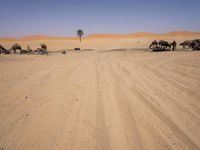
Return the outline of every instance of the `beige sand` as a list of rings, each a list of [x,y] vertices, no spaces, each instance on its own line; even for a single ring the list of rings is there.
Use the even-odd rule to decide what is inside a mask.
[[[200,150],[200,53],[188,51],[164,52],[156,53],[144,51],[88,51],[86,52],[70,52],[66,55],[58,54],[52,54],[49,56],[25,55],[0,55],[0,149],[5,150]]]
[[[166,40],[169,42],[173,42],[171,41],[176,40],[178,44],[186,40],[192,40],[198,38],[200,38],[200,33],[196,32],[182,32],[178,31],[180,32],[172,32],[164,34],[160,34],[148,33],[143,32],[131,34],[122,35],[116,34],[96,34],[84,37],[83,38],[82,42],[80,43],[78,38],[61,37],[57,37],[41,36],[42,35],[17,38],[0,38],[0,44],[1,44],[7,48],[11,48],[12,44],[17,43],[21,44],[23,48],[23,49],[27,49],[27,45],[28,45],[33,49],[40,47],[40,44],[43,43],[47,44],[49,50],[52,51],[64,50],[73,49],[76,47],[79,47],[83,49],[96,49],[100,50],[104,49],[109,49],[130,48],[134,48],[132,47],[140,48],[144,48],[148,47],[153,40]]]

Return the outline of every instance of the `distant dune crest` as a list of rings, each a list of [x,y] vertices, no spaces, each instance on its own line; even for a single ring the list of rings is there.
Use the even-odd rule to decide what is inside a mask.
[[[200,36],[200,32],[196,32],[180,31],[173,31],[175,32],[170,32],[162,34],[151,33],[147,32],[141,32],[126,34],[95,34],[89,35],[84,37],[84,39],[97,39],[101,38],[110,39],[115,39],[132,38],[150,38],[167,37],[175,36],[178,37],[185,37],[190,36],[188,37],[195,36]],[[33,40],[57,40],[55,39],[62,40],[75,40],[78,38],[76,37],[65,37],[41,35],[34,35],[32,36],[28,36],[17,38],[7,38],[1,37],[0,40],[12,41],[13,40],[28,40],[32,41]]]

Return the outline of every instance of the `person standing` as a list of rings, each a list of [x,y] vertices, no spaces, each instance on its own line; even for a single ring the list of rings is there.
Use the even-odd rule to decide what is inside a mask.
[[[175,50],[177,45],[176,41],[173,41],[172,44],[172,51],[174,51]]]

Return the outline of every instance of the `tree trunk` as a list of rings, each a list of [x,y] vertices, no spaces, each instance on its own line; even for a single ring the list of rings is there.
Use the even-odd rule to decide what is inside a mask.
[[[80,41],[81,43],[81,36],[79,36]]]

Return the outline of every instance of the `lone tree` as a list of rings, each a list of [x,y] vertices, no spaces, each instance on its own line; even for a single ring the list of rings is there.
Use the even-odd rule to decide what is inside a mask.
[[[81,43],[81,39],[84,34],[83,30],[81,29],[77,30],[77,33],[76,33],[79,37]]]

